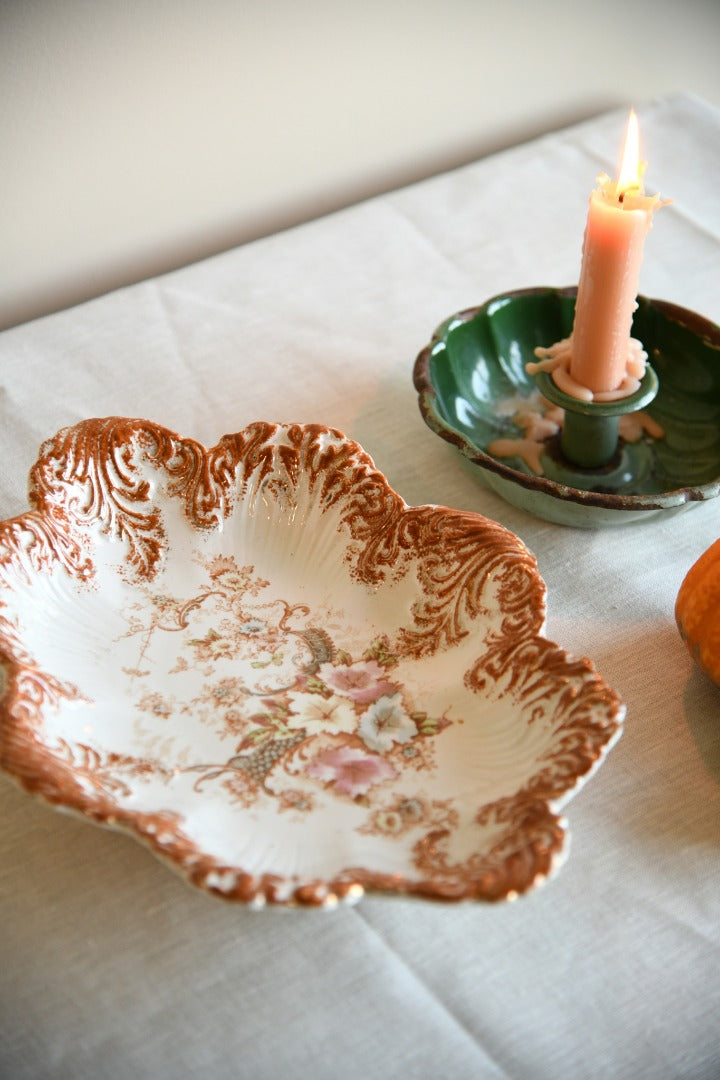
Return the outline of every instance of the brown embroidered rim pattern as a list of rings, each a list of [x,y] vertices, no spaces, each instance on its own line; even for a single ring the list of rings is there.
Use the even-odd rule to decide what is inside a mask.
[[[624,707],[587,660],[575,660],[542,636],[546,594],[535,561],[519,540],[498,524],[473,514],[436,507],[407,507],[360,447],[335,430],[317,425],[255,423],[208,449],[148,421],[113,417],[82,422],[45,442],[30,476],[31,511],[0,526],[0,653],[7,685],[0,705],[0,766],[28,791],[103,824],[124,827],[177,865],[192,883],[225,898],[245,901],[321,905],[358,897],[366,889],[441,899],[504,899],[526,891],[549,874],[562,856],[566,829],[556,810],[599,763],[620,732]],[[119,795],[131,779],[163,768],[157,761],[43,739],[44,714],[63,700],[83,700],[83,690],[40,666],[24,645],[22,630],[8,608],[8,592],[58,568],[73,581],[92,585],[96,571],[94,548],[99,535],[125,547],[124,573],[130,586],[147,588],[156,578],[167,555],[167,533],[158,493],[166,503],[181,506],[189,531],[211,536],[241,503],[251,515],[259,499],[280,507],[297,507],[301,489],[342,532],[349,578],[372,589],[415,575],[417,592],[410,616],[382,646],[399,662],[442,654],[468,640],[491,607],[500,618],[489,626],[464,677],[465,687],[480,699],[490,691],[522,705],[529,724],[550,708],[555,738],[531,776],[517,791],[479,806],[474,821],[494,836],[487,849],[459,858],[451,853],[450,829],[439,812],[413,846],[413,876],[351,866],[325,880],[288,881],[274,873],[254,873],[222,862],[197,845],[172,807],[145,813],[125,808]],[[424,727],[418,720],[417,735],[438,735],[445,723]],[[302,733],[281,743],[289,754],[302,740]]]

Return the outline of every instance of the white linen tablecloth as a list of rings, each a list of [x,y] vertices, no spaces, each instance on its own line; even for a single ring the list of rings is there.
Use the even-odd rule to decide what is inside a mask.
[[[680,515],[615,529],[577,530],[542,522],[503,502],[421,420],[411,379],[414,357],[443,317],[507,289],[577,282],[587,200],[598,171],[614,171],[626,115],[617,111],[403,190],[0,335],[0,517],[26,509],[26,476],[42,439],[85,417],[113,414],[148,418],[208,444],[256,419],[328,422],[360,442],[406,501],[469,508],[504,523],[534,551],[549,590],[547,635],[575,654],[589,657],[628,705],[625,733],[599,772],[567,807],[572,843],[568,862],[549,884],[512,904],[452,906],[374,896],[334,912],[248,910],[195,892],[132,840],[53,811],[0,780],[0,1076],[18,1078],[324,1078],[708,1078],[720,1076],[720,691],[695,669],[677,633],[673,613],[676,592],[689,567],[720,533],[720,502],[711,501]],[[640,289],[720,321],[720,111],[693,97],[679,95],[639,109],[649,188],[675,200],[657,216],[647,243]]]

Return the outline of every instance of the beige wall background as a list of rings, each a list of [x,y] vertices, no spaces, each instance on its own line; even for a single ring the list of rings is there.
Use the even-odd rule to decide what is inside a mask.
[[[2,164],[0,175],[0,327],[12,325],[468,161],[615,106],[637,105],[675,91],[692,91],[720,107],[720,0],[605,0],[589,4],[578,0],[361,0],[265,0],[0,0],[0,101]]]

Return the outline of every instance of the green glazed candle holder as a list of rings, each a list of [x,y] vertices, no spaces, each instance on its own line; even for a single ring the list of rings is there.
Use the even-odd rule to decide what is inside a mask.
[[[665,301],[639,297],[631,334],[642,343],[650,362],[636,399],[624,398],[618,403],[589,403],[596,418],[610,406],[599,421],[604,433],[588,438],[587,404],[561,393],[550,378],[537,380],[525,371],[538,346],[546,347],[571,335],[577,289],[538,287],[504,294],[447,318],[415,360],[414,382],[423,419],[432,431],[457,448],[485,482],[511,504],[544,519],[571,526],[592,527],[627,524],[685,510],[720,494],[720,327],[696,313]],[[513,418],[513,410],[541,394],[566,410],[564,424],[570,433],[547,437],[541,452],[542,474],[537,475],[521,456],[499,457],[488,450],[497,440],[521,439],[524,433]],[[661,439],[644,434],[633,443],[617,436],[615,408],[625,413],[629,404],[645,411],[665,432]],[[593,446],[591,457],[583,456],[582,444]]]

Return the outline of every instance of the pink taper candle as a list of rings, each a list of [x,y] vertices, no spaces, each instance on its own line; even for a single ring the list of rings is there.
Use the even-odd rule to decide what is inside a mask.
[[[645,239],[657,200],[644,197],[642,185],[637,120],[635,113],[631,111],[619,177],[615,183],[606,176],[599,177],[598,187],[591,194],[583,246],[583,255],[572,336],[570,374],[574,382],[598,394],[617,390],[624,381],[629,355],[632,319],[635,308]]]

